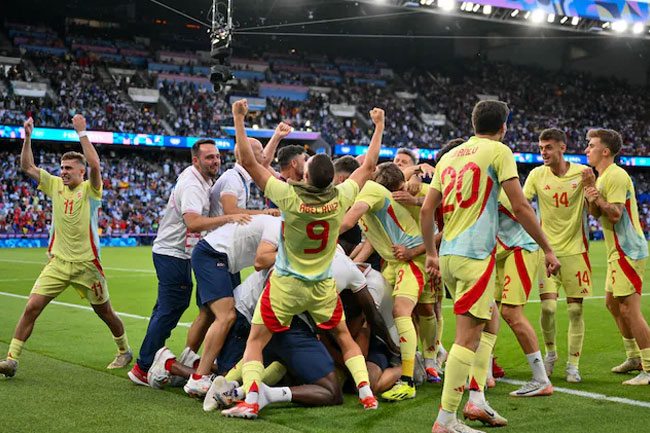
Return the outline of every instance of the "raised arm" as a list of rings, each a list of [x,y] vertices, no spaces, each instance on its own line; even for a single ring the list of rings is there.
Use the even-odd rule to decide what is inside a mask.
[[[259,188],[265,192],[267,180],[273,175],[263,165],[257,162],[245,131],[244,118],[248,111],[247,99],[242,99],[237,101],[233,104],[232,109],[236,134],[236,150],[239,154],[241,160],[241,164],[251,176]]]
[[[31,145],[31,137],[34,127],[32,118],[30,116],[24,123],[24,139],[21,154],[21,168],[23,172],[37,183],[40,184],[40,169],[35,165]]]
[[[367,211],[370,207],[367,203],[360,201],[354,204],[346,213],[344,219],[340,228],[339,233],[344,233],[352,228]]]
[[[420,216],[423,240],[426,252],[426,271],[435,278],[439,278],[439,259],[434,236],[434,215],[436,208],[440,205],[442,198],[441,192],[434,188],[430,188],[421,207]]]
[[[355,181],[362,189],[366,181],[370,179],[375,172],[381,146],[382,138],[385,126],[385,111],[379,108],[374,108],[370,112],[371,119],[375,126],[375,130],[372,137],[371,142],[364,160],[363,164],[351,174],[349,178]]]
[[[76,114],[72,119],[73,127],[79,136],[82,150],[87,162],[90,171],[89,174],[89,179],[92,186],[95,190],[101,189],[102,184],[101,171],[99,155],[87,135],[85,118],[81,114]]]
[[[266,145],[263,150],[263,161],[262,165],[271,171],[271,173],[275,175],[275,171],[270,166],[273,159],[278,146],[282,139],[292,132],[293,128],[287,124],[282,121],[276,128],[272,137]]]

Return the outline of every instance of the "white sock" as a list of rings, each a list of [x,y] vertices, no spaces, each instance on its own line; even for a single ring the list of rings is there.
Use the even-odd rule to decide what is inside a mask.
[[[364,385],[358,389],[359,398],[362,400],[370,396],[373,396],[373,394],[369,385]]]
[[[541,354],[541,351],[537,350],[539,351],[529,354],[525,355],[527,359],[532,372],[533,378],[536,382],[544,383],[548,382],[548,378],[545,370]]]
[[[492,354],[490,357],[490,364],[487,370],[487,380],[492,379],[494,378],[493,373],[494,357]]]
[[[438,348],[438,355],[444,359],[447,355],[447,352],[441,342],[440,341]]]
[[[259,403],[260,398],[262,395],[258,390],[254,391],[250,390],[249,391],[246,395],[245,402],[249,404]],[[255,383],[254,381],[253,385],[254,387]]]
[[[448,426],[452,424],[452,423],[456,421],[456,414],[455,412],[451,412],[441,409],[440,409],[436,420],[438,423],[444,426]]]
[[[292,396],[291,391],[289,387],[270,387],[261,382],[260,387],[260,396],[258,402],[260,410],[267,405],[271,403],[286,402],[291,402]]]
[[[425,366],[426,369],[430,368],[434,368],[435,370],[436,364],[436,359],[434,358],[424,358],[424,362]]]
[[[486,403],[485,396],[483,391],[478,391],[470,390],[469,393],[469,401],[473,403],[474,404],[484,404]]]

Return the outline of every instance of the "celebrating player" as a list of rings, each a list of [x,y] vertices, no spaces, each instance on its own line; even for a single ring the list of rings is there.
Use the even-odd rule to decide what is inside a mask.
[[[445,285],[454,296],[454,312],[456,316],[456,330],[455,341],[449,352],[442,395],[441,407],[432,431],[436,433],[469,433],[476,432],[456,419],[456,414],[471,368],[487,372],[494,339],[482,331],[491,316],[490,308],[494,298],[496,237],[498,226],[498,194],[502,187],[513,205],[513,212],[522,225],[543,249],[548,272],[556,272],[560,265],[542,231],[531,207],[522,193],[515,161],[510,149],[501,143],[505,135],[509,110],[506,104],[498,101],[483,100],[474,107],[471,118],[476,135],[443,157],[437,165],[433,180],[421,211],[422,231],[427,253],[426,264],[428,272],[435,276],[440,274]],[[434,241],[434,211],[441,204],[444,220],[444,227],[439,256]],[[472,403],[484,409],[486,419],[496,416],[487,401]]]
[[[555,343],[556,332],[555,317],[559,287],[563,287],[567,297],[567,309],[569,318],[568,337],[568,347],[569,355],[566,371],[566,380],[573,383],[580,382],[579,363],[584,337],[584,324],[582,300],[592,294],[592,280],[588,252],[587,223],[587,213],[582,182],[582,172],[588,168],[584,165],[572,163],[564,160],[563,156],[566,149],[566,135],[558,129],[546,129],[539,135],[539,145],[544,165],[533,169],[526,180],[523,191],[527,199],[532,200],[536,197],[541,225],[562,265],[560,272],[556,275],[545,277],[545,281],[540,285],[540,295],[542,306],[541,325],[546,347],[544,362],[548,377],[552,374],[554,364],[558,358]]]
[[[132,354],[123,324],[111,306],[106,280],[100,261],[97,213],[101,203],[103,187],[99,156],[88,136],[85,117],[77,113],[71,120],[81,143],[83,154],[76,152],[68,152],[62,155],[60,176],[54,176],[35,165],[31,145],[31,136],[34,126],[31,116],[24,124],[24,140],[21,155],[21,169],[38,184],[38,189],[52,199],[52,225],[48,250],[49,261],[35,282],[25,309],[20,318],[9,346],[8,357],[0,362],[0,372],[8,377],[14,376],[17,370],[18,362],[25,343],[32,333],[35,322],[47,305],[71,284],[83,298],[87,298],[96,314],[108,325],[119,351],[114,360],[108,365],[108,369],[123,368],[131,362]],[[87,162],[89,168],[88,180],[84,180]]]
[[[622,147],[621,135],[614,130],[598,129],[588,131],[589,144],[585,151],[590,165],[595,168],[599,175],[597,182],[591,170],[583,172],[585,191],[592,215],[600,217],[607,249],[606,304],[615,320],[622,335],[628,359],[622,364],[612,369],[616,374],[636,370],[641,364],[642,372],[634,378],[622,383],[626,385],[650,385],[650,329],[641,312],[641,293],[646,260],[648,256],[648,246],[639,222],[638,208],[633,183],[626,171],[613,162]]]

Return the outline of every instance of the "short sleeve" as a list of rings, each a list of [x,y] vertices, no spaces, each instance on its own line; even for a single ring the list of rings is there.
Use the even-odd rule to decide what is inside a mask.
[[[607,178],[604,187],[604,195],[608,203],[624,204],[627,200],[628,184],[629,180],[623,171],[613,173]]]
[[[44,192],[46,196],[51,197],[54,189],[55,189],[57,182],[57,177],[52,175],[46,171],[40,168],[40,182],[38,186],[38,189]]]
[[[440,174],[442,170],[440,168],[439,170],[440,164],[438,164],[434,173],[434,175],[429,187],[430,189],[434,189],[442,193],[441,179]]]
[[[374,182],[366,182],[365,186],[363,187],[356,200],[356,202],[361,202],[365,203],[369,206],[371,211],[377,211],[384,207],[386,196],[385,192],[388,191],[380,185]]]
[[[87,184],[86,188],[88,193],[89,197],[95,200],[102,201],[103,185],[102,185],[97,189],[95,189],[90,181],[85,181]]]
[[[518,178],[516,162],[511,150],[506,146],[500,143],[495,148],[495,154],[493,162],[493,165],[496,172],[499,184],[513,178]]]
[[[265,223],[263,232],[261,240],[271,244],[277,246],[279,243],[281,228],[281,219],[278,217],[269,216],[269,218],[265,218],[264,223]]]
[[[228,194],[236,197],[238,199],[242,192],[242,187],[241,182],[236,182],[232,176],[225,176],[222,181],[221,187],[219,193],[219,199],[224,195]]]
[[[277,178],[270,176],[267,181],[264,192],[265,197],[273,201],[281,210],[284,206],[285,208],[291,200],[292,194],[292,188],[289,184],[282,181]]]
[[[195,213],[202,216],[203,210],[209,199],[208,194],[198,185],[190,185],[180,192],[180,211],[181,215],[188,213]]]
[[[339,199],[344,210],[346,210],[351,207],[355,200],[359,194],[359,186],[355,180],[349,179],[340,184],[336,186],[336,187],[339,192]]]
[[[537,193],[536,188],[536,178],[537,170],[532,170],[524,183],[523,192],[527,200],[532,201]]]
[[[350,290],[354,293],[358,292],[367,286],[366,278],[363,274],[354,263],[350,260],[349,267],[350,265],[349,277],[346,289]]]

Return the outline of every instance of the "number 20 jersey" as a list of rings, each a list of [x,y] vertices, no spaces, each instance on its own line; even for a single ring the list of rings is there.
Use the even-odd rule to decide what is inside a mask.
[[[275,203],[282,212],[282,230],[275,267],[275,274],[282,276],[290,276],[306,281],[321,281],[333,277],[331,267],[337,244],[339,230],[347,209],[352,205],[359,192],[358,184],[350,179],[335,187],[331,185],[323,190],[302,183],[292,182],[286,183],[272,177],[267,182],[265,189],[265,196]]]
[[[513,154],[507,146],[499,142],[474,136],[442,157],[437,165],[431,187],[441,192],[442,196],[441,209],[444,221],[444,229],[439,255],[454,255],[477,259],[485,259],[495,250],[499,219],[498,212],[498,199],[501,182],[518,177],[517,169]]]

